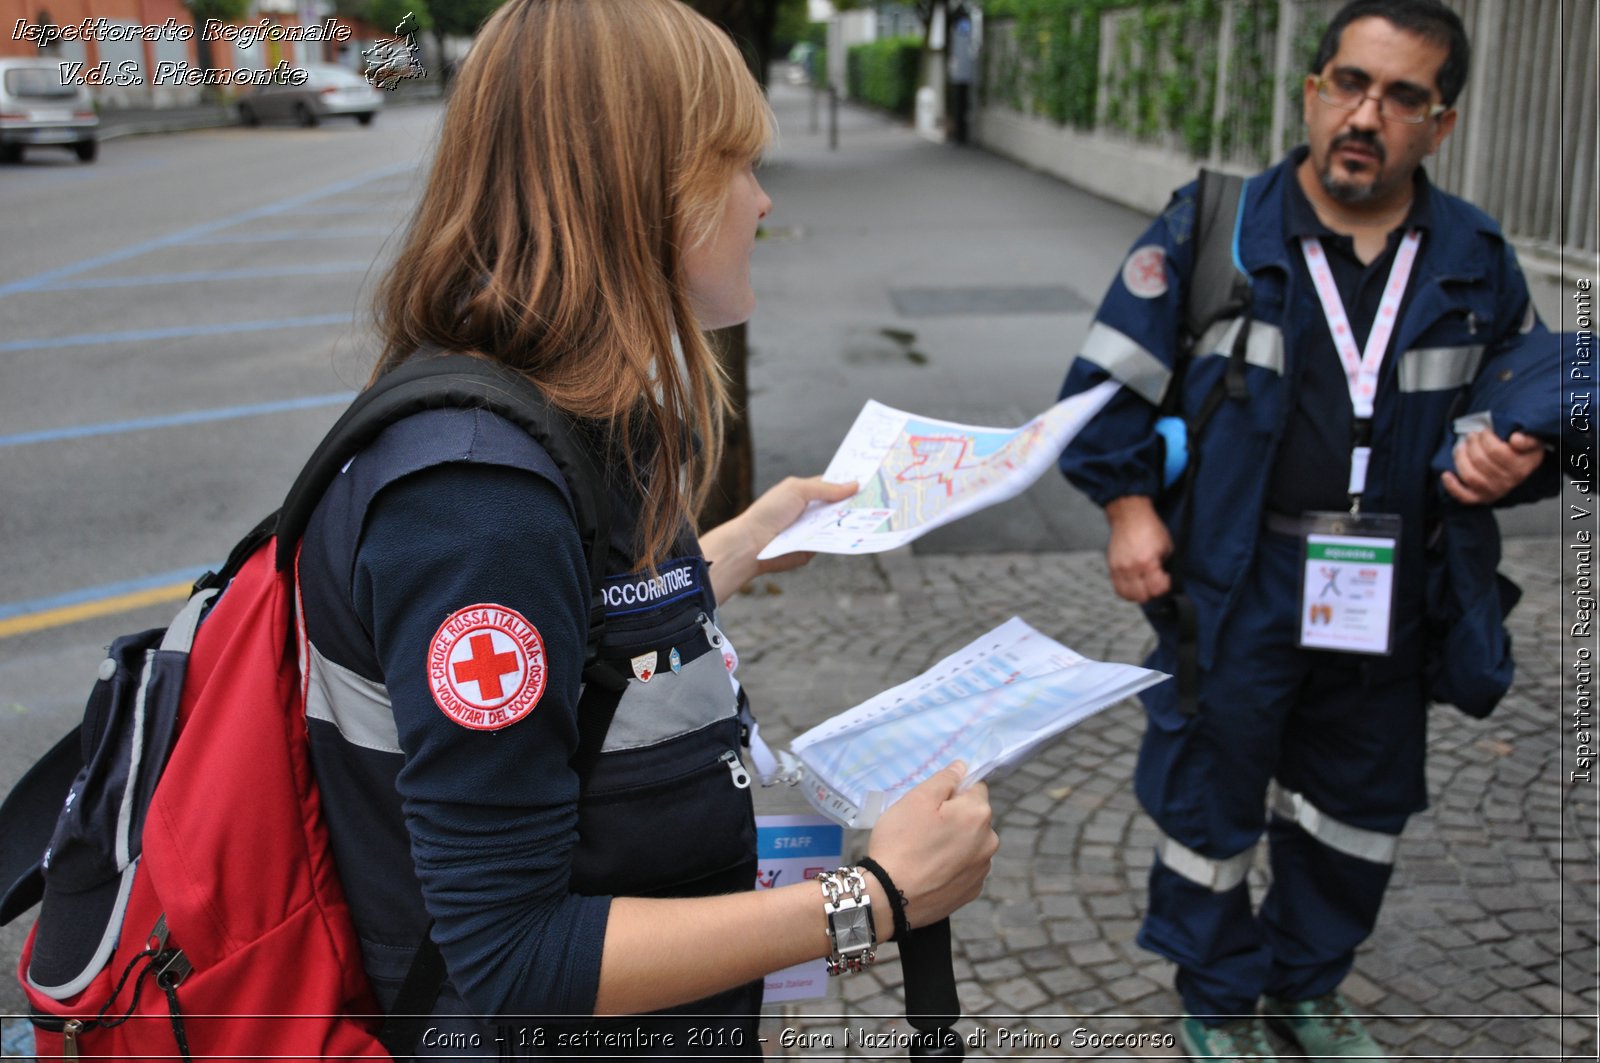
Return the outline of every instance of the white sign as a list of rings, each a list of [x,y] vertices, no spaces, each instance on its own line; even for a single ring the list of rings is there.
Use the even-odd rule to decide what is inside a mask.
[[[757,816],[758,846],[757,889],[773,888],[814,879],[823,872],[837,869],[842,863],[843,829],[821,817],[803,815]],[[819,999],[828,995],[829,979],[825,960],[821,958],[766,975],[764,1001],[772,1003]]]

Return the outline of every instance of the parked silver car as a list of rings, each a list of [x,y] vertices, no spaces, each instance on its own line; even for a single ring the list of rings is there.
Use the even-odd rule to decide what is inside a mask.
[[[96,158],[99,120],[89,91],[84,85],[68,82],[63,76],[61,62],[52,59],[0,58],[0,162],[12,163],[20,161],[26,148],[49,146],[73,151],[82,162],[90,162]]]
[[[292,120],[303,126],[316,126],[326,117],[352,116],[363,125],[368,125],[384,104],[383,94],[357,73],[344,67],[330,64],[306,64],[307,80],[301,85],[275,84],[255,88],[238,102],[238,112],[242,123],[252,126],[271,120]]]

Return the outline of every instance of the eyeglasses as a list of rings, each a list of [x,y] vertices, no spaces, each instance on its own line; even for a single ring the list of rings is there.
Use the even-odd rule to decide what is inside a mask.
[[[1350,111],[1358,110],[1368,98],[1377,102],[1382,119],[1408,124],[1419,124],[1442,113],[1448,109],[1444,104],[1431,104],[1426,97],[1418,98],[1393,91],[1382,96],[1370,96],[1361,83],[1343,78],[1320,78],[1316,85],[1318,98],[1331,106]]]

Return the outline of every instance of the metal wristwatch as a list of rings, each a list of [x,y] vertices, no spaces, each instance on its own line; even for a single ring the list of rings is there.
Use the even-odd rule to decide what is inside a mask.
[[[824,907],[832,951],[827,960],[828,974],[858,973],[875,961],[876,933],[864,876],[860,868],[841,868],[818,876],[824,895]]]

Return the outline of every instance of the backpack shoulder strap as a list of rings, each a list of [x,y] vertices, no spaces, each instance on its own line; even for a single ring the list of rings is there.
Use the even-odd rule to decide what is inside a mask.
[[[435,354],[419,357],[386,374],[358,396],[322,440],[298,476],[275,520],[276,564],[280,572],[292,571],[297,546],[321,497],[345,464],[392,424],[423,410],[450,408],[481,408],[517,424],[541,445],[563,474],[587,555],[590,595],[584,671],[585,697],[579,711],[582,742],[576,764],[584,777],[599,750],[627,678],[601,660],[600,645],[605,628],[603,593],[610,541],[611,514],[604,471],[580,428],[568,415],[552,406],[542,392],[523,375],[494,362],[464,354]]]
[[[1202,168],[1196,194],[1195,255],[1184,308],[1184,331],[1190,348],[1217,319],[1238,314],[1249,305],[1249,278],[1239,264],[1235,248],[1240,222],[1245,178]]]
[[[349,460],[379,436],[383,429],[416,412],[445,408],[482,408],[507,419],[527,431],[549,454],[566,481],[589,566],[590,601],[584,681],[619,696],[627,680],[601,661],[598,647],[605,627],[603,592],[610,538],[610,512],[604,472],[589,442],[569,416],[551,405],[540,389],[521,374],[491,361],[464,354],[436,354],[416,358],[386,374],[360,394],[326,435],[300,473],[276,518],[277,568],[284,573],[292,570],[296,548],[323,493]],[[598,719],[590,712],[579,714],[585,726],[596,723],[602,739],[611,714]]]
[[[1251,293],[1249,276],[1244,272],[1237,253],[1246,180],[1238,176],[1202,168],[1196,193],[1195,248],[1193,267],[1188,280],[1180,340],[1171,381],[1160,406],[1161,419],[1171,431],[1162,433],[1168,447],[1181,446],[1181,459],[1168,465],[1168,486],[1182,495],[1190,492],[1199,464],[1198,443],[1207,423],[1226,398],[1244,400],[1248,395],[1244,372],[1249,337]],[[1177,535],[1177,550],[1169,561],[1172,584],[1168,607],[1178,630],[1176,675],[1180,710],[1186,717],[1198,713],[1198,633],[1195,607],[1183,588],[1181,557],[1188,544],[1193,505],[1185,507]],[[1201,339],[1214,322],[1229,317],[1241,317],[1223,378],[1209,392],[1191,417],[1181,418],[1184,378]]]
[[[291,571],[296,548],[323,493],[349,460],[372,442],[388,426],[422,410],[447,408],[482,408],[510,420],[533,436],[552,458],[566,480],[590,563],[591,591],[598,602],[599,585],[603,581],[610,526],[602,471],[591,449],[570,417],[550,405],[542,392],[522,375],[488,360],[460,354],[446,354],[416,359],[386,374],[358,396],[316,448],[288,494],[276,522],[278,570]]]

